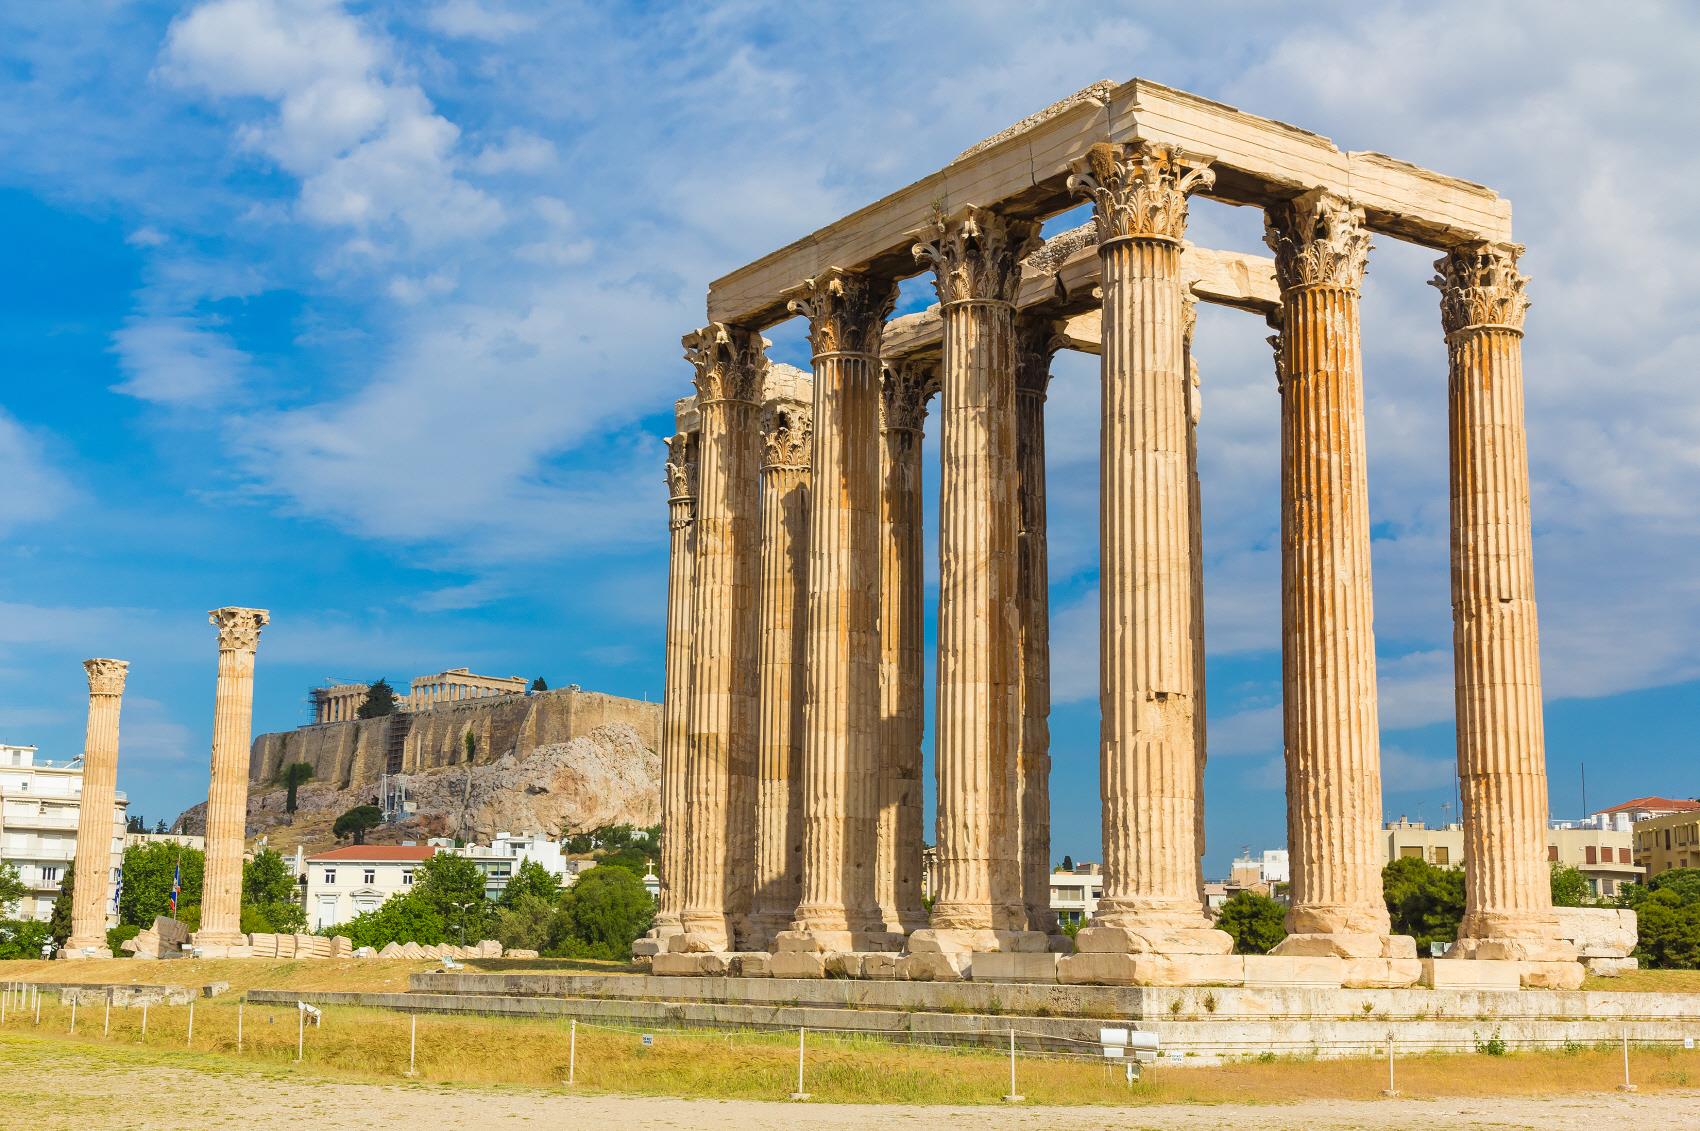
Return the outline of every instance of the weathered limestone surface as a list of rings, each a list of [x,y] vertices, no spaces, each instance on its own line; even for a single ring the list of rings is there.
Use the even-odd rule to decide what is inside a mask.
[[[658,906],[651,937],[661,937],[682,932],[688,850],[688,737],[692,664],[691,642],[695,592],[695,503],[698,447],[695,435],[681,431],[669,439],[665,478],[669,494],[669,566],[664,700],[661,745],[661,788],[662,836]]]
[[[1281,492],[1284,712],[1292,903],[1286,920],[1290,934],[1275,950],[1282,955],[1333,954],[1348,957],[1414,957],[1414,943],[1390,944],[1390,920],[1381,894],[1379,845],[1381,791],[1370,563],[1370,542],[1358,302],[1370,245],[1361,210],[1327,193],[1313,192],[1267,210],[1267,233],[1284,296],[1277,371],[1281,398]]]
[[[757,503],[759,444],[757,413],[767,365],[764,339],[756,332],[713,323],[685,338],[687,354],[697,371],[697,404],[700,415],[692,681],[688,755],[690,840],[683,919],[686,933],[700,935],[714,949],[727,949],[747,927],[754,852],[758,627],[755,602],[759,575],[760,518]]]
[[[761,523],[759,746],[757,849],[748,946],[765,946],[791,922],[801,895],[803,822],[802,793],[803,688],[806,641],[807,564],[812,404],[788,400],[764,404],[762,429],[764,443],[761,476]]]
[[[1481,244],[1456,251],[1436,263],[1449,358],[1452,571],[1458,765],[1463,805],[1466,911],[1459,931],[1458,956],[1546,961],[1573,960],[1576,950],[1556,936],[1545,851],[1548,808],[1537,618],[1534,597],[1528,462],[1524,420],[1521,344],[1527,281],[1517,269],[1518,247]]]
[[[936,736],[938,893],[932,911],[929,941],[950,932],[975,949],[997,949],[994,931],[1019,932],[1027,928],[1020,864],[1016,753],[1018,740],[1016,562],[1016,448],[1014,298],[1020,262],[1037,241],[1038,225],[971,207],[954,217],[938,216],[916,245],[915,254],[932,265],[944,324],[941,420],[940,577]]]
[[[922,807],[924,610],[922,470],[921,451],[927,400],[938,390],[937,366],[926,362],[911,362],[884,369],[881,394],[880,769],[878,901],[887,931],[908,933],[926,924],[921,889]]]
[[[75,877],[71,932],[61,953],[91,952],[102,958],[110,955],[106,940],[109,875],[111,864],[121,703],[128,666],[126,661],[111,659],[91,659],[84,662],[89,688],[89,700],[83,761],[82,789],[76,844]]]
[[[804,851],[802,896],[793,925],[795,942],[830,950],[851,950],[853,938],[865,949],[889,948],[898,941],[886,935],[877,900],[879,725],[879,464],[880,334],[897,296],[895,282],[863,273],[830,270],[810,279],[792,308],[808,317],[814,369],[814,439],[809,531],[807,653],[804,755]]]
[[[1197,768],[1194,787],[1195,811],[1194,830],[1199,900],[1204,901],[1204,879],[1203,860],[1206,849],[1204,790],[1207,755],[1207,711],[1203,568],[1203,525],[1200,481],[1198,471],[1198,433],[1202,404],[1198,366],[1192,351],[1192,341],[1196,323],[1196,303],[1187,295],[1185,301],[1184,370],[1187,376],[1188,404],[1187,446],[1191,593],[1190,609],[1194,691],[1198,705],[1194,712],[1194,739]]]
[[[1101,570],[1101,780],[1105,883],[1094,924],[1080,933],[1094,943],[1114,937],[1118,949],[1174,954],[1226,954],[1232,938],[1210,928],[1200,903],[1197,871],[1198,713],[1194,555],[1190,465],[1191,393],[1184,348],[1185,316],[1179,258],[1189,193],[1212,184],[1210,171],[1160,146],[1122,151],[1106,146],[1094,149],[1072,182],[1094,201],[1103,271]]]
[[[241,885],[247,803],[247,765],[251,735],[254,663],[261,630],[270,620],[266,610],[226,606],[209,613],[210,622],[218,628],[219,648],[208,804],[201,926],[195,941],[213,945],[244,945],[247,939],[240,931]]]

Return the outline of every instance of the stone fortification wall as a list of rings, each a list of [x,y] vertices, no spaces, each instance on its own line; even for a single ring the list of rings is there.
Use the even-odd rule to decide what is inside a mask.
[[[621,724],[631,727],[650,751],[659,747],[660,705],[594,692],[561,689],[528,695],[485,698],[443,704],[420,712],[383,718],[321,724],[257,736],[251,749],[249,779],[258,785],[275,781],[284,765],[304,761],[313,767],[315,781],[343,789],[377,781],[386,766],[391,726],[408,726],[401,767],[408,772],[467,763],[466,734],[473,735],[472,764],[485,765],[511,753],[521,757],[538,746],[569,742],[603,726]]]

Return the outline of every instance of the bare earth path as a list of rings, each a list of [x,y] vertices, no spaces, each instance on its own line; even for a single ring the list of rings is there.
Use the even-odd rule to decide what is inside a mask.
[[[64,1055],[50,1072],[7,1072],[0,1064],[0,1130],[69,1131],[122,1127],[132,1131],[175,1131],[190,1124],[200,1131],[301,1131],[361,1131],[384,1126],[427,1126],[436,1131],[554,1128],[689,1129],[744,1131],[869,1128],[1035,1129],[1213,1129],[1230,1126],[1240,1131],[1329,1131],[1368,1128],[1539,1128],[1554,1131],[1596,1131],[1603,1126],[1692,1126],[1700,1092],[1458,1100],[1307,1101],[1293,1104],[1052,1108],[938,1107],[792,1104],[572,1095],[508,1089],[328,1082],[277,1071],[190,1070],[162,1064],[135,1064],[94,1051],[57,1047]]]

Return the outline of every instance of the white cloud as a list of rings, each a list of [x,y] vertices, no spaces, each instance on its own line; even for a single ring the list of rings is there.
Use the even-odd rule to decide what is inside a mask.
[[[5,410],[0,407],[0,485],[0,534],[29,523],[46,521],[58,515],[76,499],[77,493],[65,476],[51,464],[42,442]]]
[[[472,168],[482,174],[490,175],[515,172],[524,173],[536,173],[553,167],[557,159],[555,147],[549,140],[529,131],[515,128],[510,130],[500,143],[487,146],[472,160]]]
[[[238,393],[253,360],[230,341],[229,337],[206,320],[182,316],[132,316],[113,336],[113,348],[128,379],[113,388],[126,395],[171,407],[215,407]]]
[[[532,28],[536,22],[528,16],[507,9],[504,5],[476,0],[444,0],[431,9],[427,19],[432,28],[450,37],[501,41]]]

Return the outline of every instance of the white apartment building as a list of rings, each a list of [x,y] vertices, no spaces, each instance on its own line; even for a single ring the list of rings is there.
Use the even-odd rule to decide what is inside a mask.
[[[81,807],[82,769],[81,758],[64,763],[40,760],[36,746],[0,744],[0,862],[14,866],[29,890],[16,909],[0,909],[0,915],[47,920],[53,905],[74,858]],[[106,901],[109,927],[118,923],[112,905],[121,866],[125,834],[127,799],[120,791],[115,798]]]
[[[437,845],[353,845],[310,857],[305,860],[306,881],[305,906],[309,930],[315,931],[345,922],[362,913],[376,909],[393,895],[410,891],[418,867],[438,851]]]
[[[485,877],[487,898],[498,899],[521,864],[528,860],[542,866],[564,887],[575,882],[579,871],[593,865],[595,861],[576,861],[567,859],[562,843],[539,833],[511,834],[504,831],[497,833],[490,845],[468,845],[456,848],[451,840],[437,838],[427,842],[437,847],[471,859]]]
[[[1090,921],[1103,894],[1103,877],[1101,866],[1096,863],[1081,863],[1072,870],[1055,869],[1050,878],[1050,906],[1062,924],[1083,924]]]

